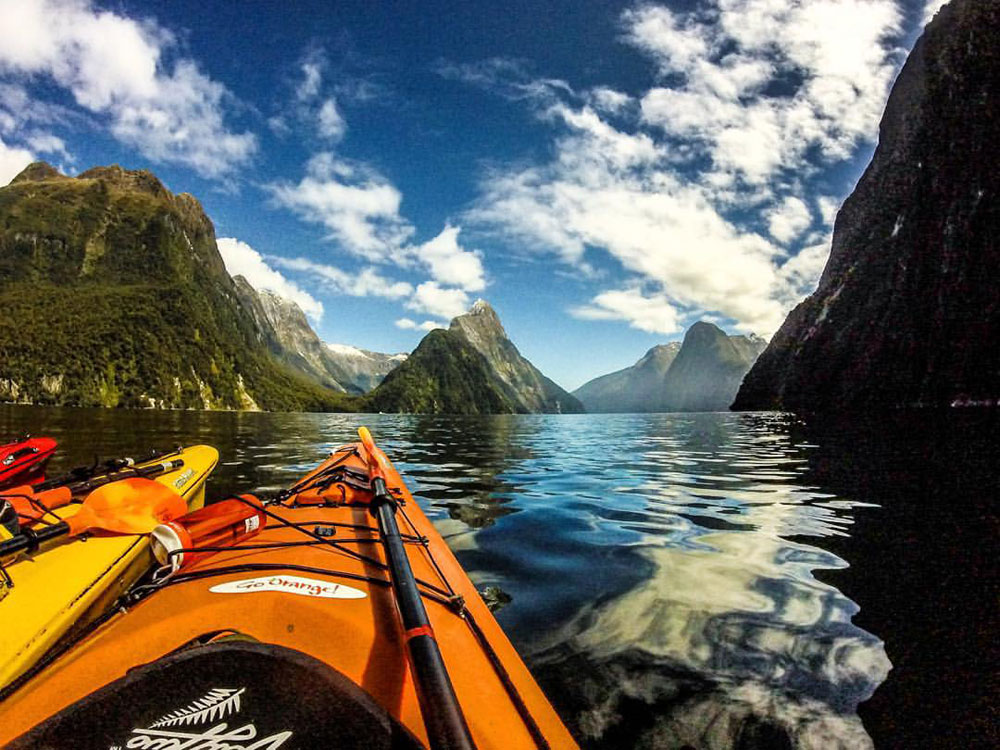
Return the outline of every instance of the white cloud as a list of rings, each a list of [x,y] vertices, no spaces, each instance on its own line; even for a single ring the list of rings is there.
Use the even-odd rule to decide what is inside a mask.
[[[571,88],[565,81],[558,79],[536,78],[529,75],[523,62],[516,59],[496,57],[472,63],[457,64],[442,62],[437,65],[436,72],[444,78],[461,81],[468,84],[497,91],[510,100],[520,100],[551,101],[559,92],[571,93]]]
[[[405,305],[408,309],[441,318],[454,318],[466,312],[469,306],[469,297],[464,291],[457,289],[443,288],[433,280],[421,284],[417,287],[413,296]]]
[[[775,330],[801,290],[816,282],[825,255],[812,232],[811,179],[821,170],[852,157],[861,143],[873,141],[887,92],[901,55],[893,46],[902,16],[894,0],[709,0],[687,13],[644,3],[622,14],[626,41],[650,58],[659,79],[633,100],[597,86],[581,94],[541,81],[532,90],[521,71],[496,64],[462,68],[452,77],[494,87],[509,98],[512,91],[545,91],[545,95],[524,99],[556,131],[551,161],[493,169],[484,179],[480,197],[466,218],[536,252],[552,252],[579,271],[591,266],[585,256],[604,252],[632,282],[615,285],[573,312],[594,318],[620,319],[647,330],[665,331],[687,314],[714,315],[733,321],[737,329],[769,334]],[[828,225],[838,198],[818,200],[814,208]]]
[[[336,141],[340,140],[346,131],[346,123],[338,110],[336,100],[331,97],[323,102],[316,116],[317,122],[317,128],[321,137],[331,140]]]
[[[668,335],[680,331],[679,312],[665,295],[647,296],[637,287],[625,289],[606,291],[595,296],[589,305],[573,308],[569,311],[574,317],[591,320],[620,320],[628,322],[631,327],[650,333]]]
[[[927,0],[922,19],[922,25],[925,25],[931,21],[939,10],[945,5],[948,4],[949,0]]]
[[[202,73],[194,61],[180,57],[171,65],[164,59],[175,42],[170,32],[149,21],[140,22],[95,7],[87,0],[27,0],[0,3],[0,74],[33,80],[44,75],[72,93],[78,105],[91,112],[109,116],[112,135],[155,161],[180,163],[209,178],[227,177],[253,155],[257,146],[254,134],[231,132],[224,122],[224,103],[230,96],[224,86]]]
[[[627,270],[661,289],[676,305],[719,312],[759,331],[772,331],[780,322],[783,308],[770,296],[776,281],[775,260],[781,252],[759,234],[740,230],[722,217],[701,187],[685,184],[661,164],[637,170],[617,170],[598,141],[570,136],[559,141],[559,154],[571,154],[567,160],[559,158],[549,166],[493,175],[470,220],[499,227],[510,238],[556,252],[571,265],[582,264],[585,248],[603,248]]]
[[[589,101],[594,108],[599,111],[610,114],[615,114],[621,112],[633,103],[633,99],[627,94],[608,87],[600,86],[591,90],[588,97]]]
[[[29,164],[34,160],[34,155],[29,151],[25,149],[6,145],[1,137],[0,140],[0,186],[5,186],[15,177]]]
[[[49,133],[39,133],[29,134],[26,138],[28,145],[35,151],[41,153],[55,154],[69,160],[72,158],[66,148],[65,142],[59,137]]]
[[[676,15],[664,8],[643,6],[624,15],[630,40],[653,59],[662,73],[680,77],[682,82],[651,90],[641,102],[645,122],[660,128],[668,135],[697,141],[719,170],[731,172],[750,182],[761,183],[783,170],[800,167],[810,149],[817,148],[829,159],[845,158],[860,141],[872,139],[895,67],[895,52],[886,46],[886,40],[899,31],[900,12],[893,0],[824,0],[777,2],[770,0],[715,0],[718,13]],[[768,83],[778,84],[775,93],[764,93]]]
[[[821,216],[824,225],[828,226],[832,226],[841,205],[842,201],[834,197],[828,196],[821,196],[816,200],[816,204]]]
[[[646,52],[656,59],[663,73],[685,71],[698,61],[707,57],[709,50],[709,42],[694,24],[686,23],[668,8],[649,5],[644,5],[636,9],[626,11],[623,15],[629,39],[633,45]]]
[[[242,275],[256,290],[268,290],[294,302],[314,321],[319,321],[324,313],[323,304],[272,268],[258,252],[248,244],[237,238],[217,238],[217,245],[228,272],[231,276]]]
[[[818,242],[804,248],[796,255],[785,262],[778,271],[781,281],[778,294],[783,305],[789,309],[802,300],[804,296],[812,293],[815,289],[829,257],[832,239],[831,235],[826,235]]]
[[[401,318],[395,321],[396,327],[406,330],[421,330],[428,331],[440,328],[446,328],[448,325],[431,320],[426,320],[419,323],[408,318]]]
[[[402,195],[390,182],[369,167],[341,160],[326,151],[313,157],[307,166],[307,174],[298,184],[280,183],[269,186],[277,204],[289,208],[306,221],[321,224],[329,230],[331,239],[335,240],[347,251],[373,261],[388,261],[414,230],[399,214]]]
[[[299,121],[311,130],[314,128],[317,135],[326,141],[335,143],[340,141],[346,133],[347,123],[341,111],[336,97],[328,94],[324,96],[324,91],[332,88],[325,81],[329,61],[321,50],[311,49],[306,54],[299,67],[302,77],[295,89],[293,110]],[[290,132],[283,117],[277,116],[282,122],[277,129],[272,124],[272,129],[282,134]]]
[[[412,253],[416,259],[427,267],[433,279],[443,284],[455,286],[470,292],[482,291],[486,285],[483,267],[479,255],[474,252],[463,249],[458,242],[460,227],[446,225],[445,229],[433,239],[412,249]]]
[[[323,283],[334,292],[357,297],[379,297],[389,299],[402,299],[413,293],[413,286],[407,282],[391,280],[381,275],[373,268],[367,268],[354,272],[348,272],[336,267],[320,263],[304,258],[287,258],[271,257],[274,263],[284,269],[308,273]]]
[[[480,252],[463,248],[459,242],[461,228],[449,224],[435,237],[419,245],[408,241],[416,229],[400,214],[401,194],[393,184],[366,165],[340,159],[327,151],[312,157],[307,169],[307,176],[297,184],[282,183],[270,186],[275,202],[291,209],[306,221],[323,225],[330,231],[329,238],[346,251],[374,263],[392,265],[411,273],[425,271],[431,278],[415,288],[407,282],[390,282],[378,276],[371,267],[358,274],[349,274],[329,266],[314,264],[311,270],[325,277],[338,292],[360,296],[374,295],[398,299],[412,295],[405,305],[410,309],[440,317],[452,317],[463,312],[468,303],[468,292],[479,292],[487,286]],[[308,271],[306,259],[291,261],[286,259],[279,263],[284,268]]]
[[[296,95],[299,100],[304,101],[310,100],[319,94],[322,81],[322,77],[325,61],[321,54],[316,51],[311,51],[300,66],[303,78],[296,89]]]
[[[812,215],[806,203],[800,199],[790,195],[771,209],[768,215],[768,222],[770,234],[777,240],[783,244],[787,244],[802,234],[812,223]]]

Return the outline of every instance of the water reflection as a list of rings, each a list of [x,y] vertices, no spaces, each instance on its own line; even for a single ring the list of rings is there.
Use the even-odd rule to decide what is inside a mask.
[[[63,441],[62,467],[151,445],[208,442],[219,447],[223,462],[212,481],[212,494],[285,486],[315,464],[325,450],[350,438],[358,425],[368,422],[478,586],[497,585],[514,598],[498,616],[583,744],[592,747],[865,747],[871,744],[855,710],[886,677],[891,666],[880,639],[851,623],[858,607],[835,587],[816,578],[815,571],[843,569],[849,564],[831,550],[829,540],[850,535],[859,503],[809,484],[809,466],[815,447],[782,415],[601,415],[589,416],[407,417],[381,415],[208,414],[0,408],[0,430],[46,432]]]
[[[649,417],[639,443],[625,448],[633,457],[626,474],[616,479],[615,497],[590,511],[637,534],[629,543],[635,555],[646,563],[644,580],[622,594],[590,603],[533,649],[534,658],[557,683],[574,684],[563,667],[609,677],[581,688],[589,697],[571,696],[562,705],[578,714],[577,726],[596,744],[613,748],[623,740],[614,727],[643,713],[657,716],[629,741],[667,747],[772,747],[777,743],[795,747],[864,747],[871,744],[854,712],[885,678],[890,666],[880,639],[851,624],[857,607],[836,589],[815,579],[813,570],[843,568],[847,563],[819,546],[823,537],[847,534],[856,505],[801,484],[810,445],[794,443],[782,418],[753,415],[676,416]],[[627,516],[617,508],[632,506]]]

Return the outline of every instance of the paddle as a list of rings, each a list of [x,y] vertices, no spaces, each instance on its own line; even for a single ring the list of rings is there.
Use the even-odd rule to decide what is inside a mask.
[[[42,543],[64,536],[77,536],[86,532],[98,530],[121,534],[147,534],[162,522],[171,520],[187,512],[187,504],[184,498],[165,485],[146,478],[129,478],[106,484],[90,493],[84,500],[76,514],[64,521],[34,529],[28,529],[9,539],[0,543],[0,557],[23,551],[34,551]]]
[[[409,660],[413,671],[418,701],[433,750],[473,750],[475,746],[446,668],[407,556],[395,517],[397,503],[389,491],[385,480],[391,468],[387,457],[375,444],[367,427],[360,427],[358,432],[367,456],[368,470],[372,491],[371,512],[376,516],[389,568],[391,582],[401,622]]]
[[[62,480],[51,480],[35,486],[25,485],[12,488],[0,492],[0,500],[6,500],[16,511],[20,524],[24,526],[34,523],[43,518],[48,511],[70,503],[74,496],[78,496],[91,492],[99,487],[128,478],[135,477],[149,478],[174,471],[184,466],[184,459],[176,459],[145,466],[130,467],[86,480],[72,482],[72,474]],[[122,459],[122,461],[130,461],[133,459]]]
[[[138,461],[130,457],[109,460],[99,467],[84,467],[74,469],[64,476],[48,480],[34,485],[36,492],[63,486],[71,486],[75,494],[79,494],[111,481],[132,476],[154,476],[181,468],[184,464],[183,459],[164,460],[154,464],[150,462],[160,458],[163,454],[151,456]]]

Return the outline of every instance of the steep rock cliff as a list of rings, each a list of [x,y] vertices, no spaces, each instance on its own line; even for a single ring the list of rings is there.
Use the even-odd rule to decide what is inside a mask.
[[[793,310],[745,380],[733,407],[740,409],[787,409],[805,412],[868,411],[908,407],[938,407],[956,404],[996,404],[1000,396],[1000,297],[995,286],[1000,269],[1000,176],[997,157],[1000,121],[1000,3],[977,0],[953,0],[940,11],[917,42],[892,89],[880,129],[880,140],[872,161],[836,219],[831,255],[816,291]]]

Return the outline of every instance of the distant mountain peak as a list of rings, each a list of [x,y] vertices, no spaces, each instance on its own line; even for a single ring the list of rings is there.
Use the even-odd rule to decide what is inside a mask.
[[[728,335],[715,324],[699,320],[687,330],[682,343],[676,341],[651,347],[633,366],[592,379],[574,392],[588,410],[598,412],[714,411],[726,409],[731,402],[742,377],[766,345],[763,339],[755,335]]]
[[[495,310],[485,300],[477,299],[468,312],[453,318],[448,331],[437,329],[427,334],[408,359],[388,376],[383,384],[373,392],[370,406],[381,411],[449,413],[578,412],[583,408],[578,400],[547,378],[522,356],[508,337]]]
[[[11,182],[11,184],[27,182],[41,181],[55,179],[69,179],[48,163],[43,161],[37,161],[30,164],[21,171]]]
[[[635,368],[655,367],[659,366],[664,372],[678,352],[681,347],[681,343],[676,341],[665,344],[660,344],[652,347],[632,366]]]
[[[726,333],[720,328],[711,322],[700,320],[690,326],[684,337],[684,342],[693,341],[709,341],[726,337]]]
[[[453,319],[450,324],[450,329],[463,332],[473,345],[482,350],[489,346],[489,342],[498,339],[507,339],[508,337],[498,315],[492,306],[483,299],[477,299],[468,312]]]
[[[329,388],[357,393],[365,393],[378,385],[388,372],[405,359],[406,355],[392,355],[373,352],[342,344],[329,344],[321,341],[298,304],[269,289],[255,290],[243,276],[237,274],[234,278],[238,293],[245,307],[252,311],[260,327],[268,334],[269,344],[274,354],[292,368]]]

